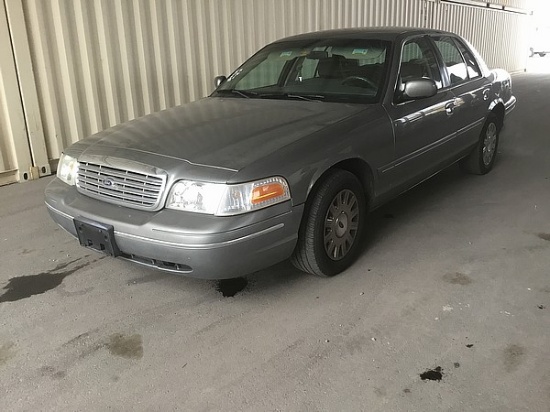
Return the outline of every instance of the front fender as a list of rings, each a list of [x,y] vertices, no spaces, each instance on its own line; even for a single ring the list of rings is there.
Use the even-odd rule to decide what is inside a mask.
[[[371,165],[364,159],[360,157],[349,157],[349,153],[348,156],[341,156],[334,158],[329,162],[325,162],[319,167],[315,171],[311,177],[307,192],[306,198],[309,196],[315,186],[326,173],[331,169],[342,165],[342,168],[347,170],[351,168],[356,175],[359,172],[364,173],[364,176],[358,176],[361,178],[366,179],[366,182],[369,187],[369,191],[373,191],[375,184],[374,180],[375,178]],[[370,196],[373,193],[369,193]],[[353,170],[358,169],[360,170]]]

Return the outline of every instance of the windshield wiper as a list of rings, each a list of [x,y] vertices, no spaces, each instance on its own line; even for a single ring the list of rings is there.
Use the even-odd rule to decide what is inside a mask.
[[[287,93],[286,96],[286,97],[290,98],[294,98],[299,99],[310,101],[317,101],[321,100],[325,98],[325,96],[321,95],[310,95],[312,94],[303,95]]]
[[[230,89],[226,89],[224,90],[218,90],[217,93],[229,93],[241,96],[241,97],[248,98],[255,97],[259,95],[258,93],[253,91],[247,90]]]
[[[267,98],[296,99],[308,101],[317,101],[321,100],[325,98],[323,95],[309,94],[281,93],[260,93],[250,90],[227,89],[215,91],[219,94],[232,94],[240,96],[246,98],[252,98],[254,97]]]
[[[265,93],[259,95],[259,97],[266,98],[279,98],[298,99],[308,101],[317,101],[321,100],[326,97],[322,95],[306,94],[282,93]]]

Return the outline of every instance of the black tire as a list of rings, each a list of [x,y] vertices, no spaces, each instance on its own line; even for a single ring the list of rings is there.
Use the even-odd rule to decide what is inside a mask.
[[[489,115],[489,116],[481,132],[478,143],[473,150],[468,156],[461,160],[460,165],[463,171],[471,174],[484,175],[491,171],[494,165],[497,156],[499,141],[500,123],[498,117],[493,113]]]
[[[356,258],[360,250],[360,246],[366,221],[367,204],[364,191],[357,177],[348,171],[336,169],[328,173],[309,196],[299,232],[298,242],[291,260],[294,266],[300,270],[317,276],[326,277],[334,276],[348,268]],[[354,197],[357,203],[352,203]]]

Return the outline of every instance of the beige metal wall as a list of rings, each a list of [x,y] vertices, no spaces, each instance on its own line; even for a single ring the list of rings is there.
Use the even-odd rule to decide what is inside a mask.
[[[39,105],[45,103],[39,101],[37,88],[33,72],[33,63],[30,50],[30,44],[26,29],[22,4],[20,0],[0,0],[0,185],[23,180],[28,180],[51,174],[49,157],[46,147],[46,138],[43,131]]]
[[[1,0],[5,5],[15,59],[9,64],[4,53],[0,54],[1,67],[17,63],[13,69],[18,75],[24,112],[27,119],[28,155],[40,174],[49,174],[48,160],[57,159],[65,146],[117,123],[207,96],[212,90],[212,80],[215,75],[228,74],[260,47],[273,40],[296,33],[334,28],[386,25],[433,27],[455,31],[470,39],[485,57],[489,65],[503,67],[512,71],[524,68],[526,41],[522,33],[528,24],[529,16],[429,0]],[[2,131],[0,142],[0,171],[11,168],[29,169],[23,161],[20,165],[6,147],[24,137],[19,133]],[[5,127],[5,121],[20,114],[6,113],[5,92],[0,95],[0,120]],[[528,6],[529,0],[491,1],[516,7]],[[13,75],[1,70],[0,81],[11,83]],[[9,43],[0,32],[0,44],[7,49]]]
[[[6,9],[0,0],[0,184],[9,183],[20,180],[17,168],[21,166],[25,169],[30,169],[32,163],[28,148],[27,137],[23,111],[15,67],[10,35],[8,28]]]
[[[446,30],[458,33],[466,38],[475,46],[491,68],[501,67],[513,72],[525,69],[528,46],[529,23],[531,20],[531,16],[514,13],[508,13],[486,8],[468,7],[442,2],[433,2],[428,4],[431,21],[429,25],[433,28]],[[518,1],[503,0],[492,2],[517,7],[531,3]]]

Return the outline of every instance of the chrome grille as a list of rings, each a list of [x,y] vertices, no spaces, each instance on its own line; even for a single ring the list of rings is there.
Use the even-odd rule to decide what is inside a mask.
[[[141,209],[153,209],[157,207],[161,199],[165,186],[166,178],[162,175],[154,175],[119,169],[103,165],[95,164],[80,161],[77,182],[77,187],[80,192],[89,196],[112,203],[129,207]]]

